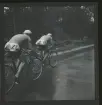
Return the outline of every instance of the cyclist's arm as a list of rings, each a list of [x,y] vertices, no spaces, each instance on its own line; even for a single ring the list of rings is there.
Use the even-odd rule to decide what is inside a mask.
[[[28,48],[29,50],[33,50],[32,42],[30,38],[29,37],[28,44]]]
[[[40,41],[41,40],[37,40],[35,44],[38,45]]]
[[[53,46],[53,40],[51,36],[50,41],[51,46]]]
[[[52,48],[53,44],[53,42],[52,37],[51,37],[48,42],[48,49]]]
[[[51,36],[51,41],[50,39],[51,44],[53,44],[53,40]]]

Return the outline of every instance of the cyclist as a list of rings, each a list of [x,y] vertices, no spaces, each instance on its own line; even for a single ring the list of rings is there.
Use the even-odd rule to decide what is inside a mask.
[[[9,55],[12,56],[10,55],[15,55],[13,56],[17,59],[17,63],[18,65],[20,60],[21,50],[22,48],[27,50],[28,49],[32,51],[33,49],[31,40],[30,36],[31,38],[32,32],[29,30],[25,30],[22,34],[18,34],[13,36],[5,45],[4,49],[8,51],[9,51]],[[19,82],[19,78],[18,80],[19,76],[19,75],[21,71],[24,66],[25,62],[21,62],[18,68],[18,70],[15,76],[15,83],[18,84]]]
[[[52,45],[52,35],[53,34],[49,33],[45,35],[44,35],[39,39],[36,41],[36,45],[39,47],[42,52],[42,56],[45,57],[47,56],[46,53],[49,47],[49,45]]]

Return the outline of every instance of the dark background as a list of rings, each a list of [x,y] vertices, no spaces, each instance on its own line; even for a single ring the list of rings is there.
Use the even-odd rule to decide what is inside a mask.
[[[97,11],[96,6],[95,4],[91,5],[84,6],[82,10],[81,7],[82,6],[39,6],[25,5],[27,6],[19,5],[10,5],[4,4],[6,5],[4,6],[9,8],[4,8],[5,25],[5,29],[6,35],[5,33],[5,38],[9,38],[15,34],[21,33],[26,29],[30,29],[33,33],[32,39],[34,44],[35,42],[40,36],[49,32],[53,33],[53,38],[60,41],[62,40],[73,39],[79,39],[84,37],[85,36],[89,38],[90,39],[94,39],[94,38],[96,35],[96,14]],[[94,18],[94,22],[92,21],[91,20],[92,16]]]

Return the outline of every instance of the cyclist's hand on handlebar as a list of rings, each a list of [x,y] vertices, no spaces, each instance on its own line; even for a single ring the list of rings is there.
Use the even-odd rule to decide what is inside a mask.
[[[32,50],[26,49],[22,49],[22,52],[26,54],[30,54]]]

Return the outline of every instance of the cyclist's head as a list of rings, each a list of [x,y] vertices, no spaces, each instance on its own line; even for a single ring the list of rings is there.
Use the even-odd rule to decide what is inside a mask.
[[[30,35],[33,33],[29,30],[25,30],[23,33],[23,34]]]
[[[49,33],[47,35],[52,37],[52,35],[53,34]]]

